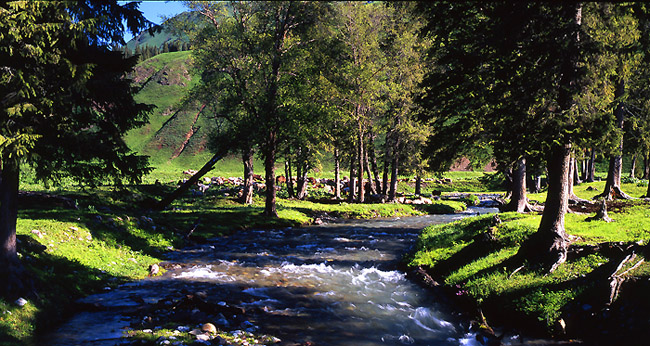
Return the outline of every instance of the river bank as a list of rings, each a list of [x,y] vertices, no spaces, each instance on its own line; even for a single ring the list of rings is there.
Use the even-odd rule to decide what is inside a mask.
[[[623,203],[612,203],[610,215],[616,222],[588,221],[589,214],[572,213],[567,215],[566,228],[573,240],[567,262],[551,274],[510,262],[523,240],[536,231],[540,215],[530,214],[503,213],[498,216],[484,216],[426,228],[420,237],[416,249],[407,260],[410,270],[429,285],[440,291],[477,321],[482,322],[481,312],[490,326],[502,326],[493,336],[513,333],[552,338],[558,342],[582,342],[587,345],[644,344],[650,335],[647,329],[649,317],[647,313],[650,301],[646,293],[649,286],[649,267],[645,260],[648,255],[648,202],[639,200]]]

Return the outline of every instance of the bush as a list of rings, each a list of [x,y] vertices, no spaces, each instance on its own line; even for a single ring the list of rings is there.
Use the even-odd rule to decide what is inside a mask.
[[[473,206],[477,206],[480,202],[480,200],[476,195],[472,194],[469,194],[459,200],[464,203],[469,207]]]

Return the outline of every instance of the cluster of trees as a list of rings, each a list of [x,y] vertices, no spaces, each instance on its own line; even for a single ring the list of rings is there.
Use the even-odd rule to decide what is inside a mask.
[[[460,155],[475,156],[488,150],[503,170],[510,173],[513,184],[510,209],[520,211],[530,210],[526,197],[526,176],[548,175],[548,196],[538,233],[521,249],[521,255],[554,269],[566,259],[568,244],[563,221],[570,199],[577,199],[571,189],[578,176],[578,162],[587,153],[598,151],[611,157],[604,198],[628,198],[620,188],[622,154],[638,153],[647,158],[650,145],[647,93],[648,12],[645,4],[492,2],[488,3],[465,2],[403,3],[188,2],[187,6],[203,19],[197,27],[178,22],[175,27],[189,35],[193,47],[194,65],[202,80],[190,95],[208,105],[221,124],[222,132],[215,136],[215,147],[237,148],[242,154],[246,175],[252,178],[252,157],[256,152],[264,158],[267,188],[265,214],[275,215],[275,163],[284,160],[287,177],[297,171],[298,187],[289,194],[303,198],[305,173],[314,167],[319,151],[330,150],[334,156],[337,181],[340,167],[347,166],[351,176],[349,200],[363,202],[370,194],[394,198],[398,168],[419,174],[424,169],[443,171]]]
[[[157,46],[145,45],[137,45],[134,50],[129,49],[126,45],[121,46],[115,44],[113,50],[120,51],[128,58],[134,56],[138,56],[138,62],[140,62],[155,56],[159,54],[164,53],[182,51],[187,51],[191,49],[189,42],[187,42],[180,40],[176,40],[172,41],[167,41],[163,43],[162,47]]]
[[[186,97],[202,102],[219,124],[212,144],[217,154],[201,171],[207,171],[228,149],[241,153],[247,185],[243,201],[251,203],[253,170],[252,157],[259,154],[264,160],[266,187],[265,215],[276,216],[276,163],[284,162],[286,176],[299,176],[293,195],[304,198],[307,173],[317,165],[318,153],[329,149],[335,160],[337,187],[342,167],[350,170],[349,200],[363,202],[370,196],[388,200],[395,198],[398,171],[420,174],[424,169],[443,171],[456,157],[489,151],[503,169],[513,173],[512,210],[526,211],[526,171],[548,176],[548,195],[539,230],[522,248],[519,255],[554,269],[566,259],[568,242],[563,223],[577,170],[576,160],[598,151],[611,156],[605,198],[626,197],[620,186],[622,154],[636,153],[647,159],[650,150],[649,53],[650,23],[646,4],[515,2],[386,2],[216,2],[198,1],[185,4],[201,21],[169,20],[175,29],[189,36],[195,70],[202,78]],[[130,152],[121,137],[126,131],[145,122],[150,107],[133,102],[134,89],[125,77],[139,59],[109,47],[123,44],[124,21],[133,33],[151,26],[137,9],[137,3],[87,2],[3,2],[0,6],[0,147],[0,278],[9,284],[3,286],[4,294],[24,290],[15,244],[16,210],[20,164],[28,161],[42,180],[70,176],[86,182],[136,180],[147,170],[147,159]]]
[[[525,176],[528,168],[537,174],[545,169],[548,177],[548,195],[538,232],[521,249],[520,256],[554,269],[566,259],[568,242],[564,227],[564,216],[570,199],[577,199],[571,189],[578,177],[576,159],[585,159],[584,153],[591,152],[591,165],[587,177],[593,179],[593,153],[598,150],[610,156],[607,184],[601,198],[629,198],[620,188],[623,153],[640,152],[647,156],[648,135],[647,76],[649,24],[648,10],[645,4],[509,2],[469,3],[436,3],[419,6],[429,20],[423,34],[430,36],[434,42],[427,56],[429,70],[422,86],[423,119],[430,122],[433,132],[427,147],[430,159],[441,163],[448,162],[459,150],[471,152],[488,144],[499,164],[512,171],[514,186],[510,208],[523,212],[527,209]]]
[[[418,36],[424,20],[417,15],[414,3],[232,2],[227,3],[198,1],[185,3],[190,10],[200,14],[200,22],[187,23],[179,20],[172,24],[189,37],[193,48],[194,67],[201,80],[188,97],[202,102],[220,122],[220,132],[213,137],[215,150],[226,147],[240,152],[244,163],[246,183],[243,200],[250,203],[252,199],[252,160],[255,153],[263,157],[267,188],[265,214],[275,217],[276,163],[284,162],[286,176],[298,176],[295,190],[289,179],[289,194],[299,198],[306,197],[306,174],[318,164],[318,153],[329,150],[335,161],[336,197],[340,197],[339,184],[341,168],[346,167],[350,170],[350,200],[362,202],[369,197],[395,199],[398,167],[421,172],[425,163],[416,148],[423,144],[427,134],[427,124],[417,123],[415,98],[418,85],[424,76],[423,55],[430,39]]]
[[[109,45],[116,43],[123,44],[124,21],[129,31],[135,33],[153,25],[144,18],[135,3],[120,4],[116,1],[89,1],[12,1],[0,3],[0,225],[0,295],[7,297],[28,293],[31,288],[17,256],[16,238],[17,203],[21,163],[32,165],[38,179],[45,181],[71,177],[90,184],[111,181],[118,183],[124,180],[137,182],[148,169],[148,159],[131,152],[122,139],[123,133],[146,122],[151,107],[134,101],[135,89],[125,77],[135,65],[137,57],[126,58],[121,52],[111,50]]]

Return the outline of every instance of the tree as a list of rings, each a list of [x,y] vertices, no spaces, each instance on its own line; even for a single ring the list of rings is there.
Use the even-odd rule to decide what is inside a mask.
[[[338,102],[348,114],[339,122],[341,131],[346,132],[343,137],[353,138],[353,145],[349,145],[352,164],[358,184],[356,197],[359,202],[365,201],[366,189],[363,175],[367,172],[368,189],[375,194],[378,190],[379,180],[379,167],[374,149],[381,143],[390,145],[392,155],[384,160],[392,163],[393,181],[396,185],[399,162],[400,147],[404,147],[417,136],[415,130],[426,131],[425,127],[413,125],[414,108],[413,96],[422,76],[421,57],[426,43],[417,34],[422,21],[409,8],[414,4],[401,4],[363,3],[346,2],[337,4],[337,19],[336,31],[337,39],[340,43],[340,67],[329,77],[336,86]]]
[[[287,94],[295,80],[305,80],[300,71],[291,70],[293,62],[301,59],[301,54],[309,49],[317,20],[327,10],[328,4],[305,2],[230,2],[227,11],[224,4],[215,2],[190,2],[187,7],[204,15],[205,23],[196,31],[189,34],[194,48],[195,65],[201,73],[203,85],[212,85],[205,89],[205,97],[215,96],[216,91],[226,94],[227,101],[218,106],[229,114],[237,114],[239,120],[232,122],[239,135],[246,135],[238,141],[248,142],[250,147],[257,145],[264,160],[266,183],[265,216],[277,216],[276,206],[275,165],[280,145],[287,134],[284,130],[290,117],[296,114],[291,109],[295,103],[285,103]]]
[[[574,143],[579,139],[591,135],[582,131],[591,121],[602,120],[580,114],[577,102],[585,81],[585,70],[580,68],[591,54],[590,43],[582,28],[582,5],[577,3],[556,4],[542,3],[516,3],[498,2],[485,4],[463,3],[453,5],[440,3],[422,8],[429,19],[425,32],[434,38],[435,44],[430,52],[435,66],[426,81],[423,99],[425,107],[437,110],[431,118],[446,129],[456,130],[446,137],[456,136],[461,137],[445,143],[458,143],[464,141],[494,145],[495,156],[500,153],[514,162],[533,153],[545,153],[549,183],[546,203],[538,231],[523,244],[517,257],[541,264],[551,271],[566,260],[568,241],[564,226],[564,216],[568,208],[570,159]]]
[[[30,289],[17,256],[16,241],[17,198],[21,162],[33,165],[38,180],[56,180],[68,176],[89,184],[113,180],[117,184],[123,180],[138,181],[147,168],[147,158],[132,154],[121,138],[124,133],[145,121],[150,107],[133,101],[134,89],[125,75],[136,63],[135,58],[125,58],[121,52],[108,50],[112,43],[123,43],[124,19],[130,31],[136,32],[149,24],[133,3],[118,5],[116,1],[99,3],[91,2],[16,2],[0,3],[0,68],[2,75],[0,82],[0,119],[3,126],[0,132],[1,175],[0,182],[0,277],[3,281],[2,292],[3,296],[12,296]]]
[[[607,60],[607,64],[600,64],[601,78],[607,78],[613,92],[612,108],[615,125],[615,131],[610,131],[610,136],[615,148],[610,158],[609,166],[605,189],[601,195],[604,199],[621,198],[632,198],[621,190],[622,161],[624,137],[624,125],[627,117],[626,102],[629,95],[629,86],[630,80],[640,65],[641,53],[639,45],[640,39],[639,20],[638,16],[643,15],[643,11],[630,4],[616,4],[594,3],[589,5],[591,9],[586,12],[585,25],[585,31],[599,49],[598,59]]]

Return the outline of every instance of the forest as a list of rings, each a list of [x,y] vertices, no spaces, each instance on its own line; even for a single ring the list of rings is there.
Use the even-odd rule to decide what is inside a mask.
[[[431,227],[424,230],[406,264],[428,277],[457,285],[456,295],[472,294],[484,327],[489,328],[481,309],[490,312],[499,302],[489,294],[482,296],[472,276],[454,282],[463,250],[475,257],[502,256],[499,264],[511,276],[533,273],[542,277],[572,276],[573,289],[553,287],[565,296],[538,298],[549,286],[517,296],[520,311],[547,314],[538,318],[549,336],[566,335],[569,307],[587,287],[571,275],[579,259],[596,274],[599,260],[611,263],[615,270],[603,277],[613,283],[607,307],[613,303],[628,275],[646,278],[647,230],[643,221],[631,226],[626,215],[647,219],[650,165],[650,9],[645,3],[565,2],[328,2],[186,1],[187,14],[165,19],[164,29],[146,19],[135,2],[90,1],[10,1],[0,5],[0,254],[1,306],[6,309],[24,295],[35,301],[37,309],[1,325],[1,341],[32,343],[56,325],[47,321],[61,295],[84,296],[106,285],[153,276],[166,250],[243,230],[306,225],[346,216],[358,218],[454,213],[491,198],[502,214],[465,221],[460,231]],[[59,278],[53,268],[78,273],[100,251],[95,249],[68,264],[60,264],[52,244],[43,239],[43,228],[88,230],[87,242],[101,241],[116,247],[116,261],[142,262],[128,273],[95,274],[72,287],[62,286],[46,294],[45,282]],[[155,123],[171,124],[183,112],[191,114],[190,129],[169,134],[182,141],[171,160],[179,156],[196,133],[205,137],[196,157],[173,178],[162,182],[155,174],[164,165],[151,154],[134,149]],[[165,30],[176,37],[156,46],[127,46],[124,32],[156,34]],[[163,96],[138,96],[152,83],[178,86],[179,99],[164,107],[155,104]],[[167,68],[163,81],[154,79],[154,62],[183,55],[180,83]],[[468,189],[449,171],[464,159],[479,176]],[[239,181],[217,176],[222,162],[236,162],[241,173]],[[607,237],[580,233],[590,221],[609,225]],[[554,311],[528,311],[539,301],[563,302]],[[492,331],[481,342],[488,345],[498,338]],[[472,275],[491,276],[486,266]],[[486,165],[494,167],[495,173],[481,172]],[[168,151],[163,140],[155,148]],[[605,257],[588,257],[605,250]],[[223,185],[221,192],[205,192]]]

